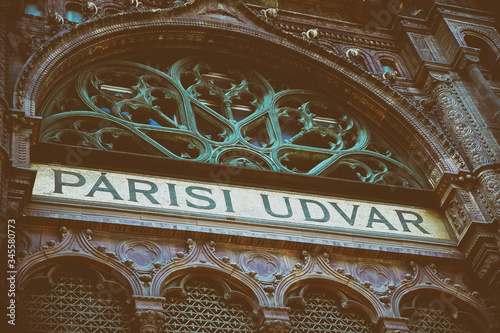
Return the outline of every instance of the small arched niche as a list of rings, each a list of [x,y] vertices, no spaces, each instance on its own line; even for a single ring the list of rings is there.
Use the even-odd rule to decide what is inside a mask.
[[[45,6],[45,2],[42,0],[30,0],[25,2],[24,11],[25,14],[41,17],[45,16],[45,9],[44,11]]]
[[[73,22],[77,23],[81,23],[83,20],[82,8],[80,4],[72,3],[70,3],[66,5],[66,13],[65,15],[67,20]]]

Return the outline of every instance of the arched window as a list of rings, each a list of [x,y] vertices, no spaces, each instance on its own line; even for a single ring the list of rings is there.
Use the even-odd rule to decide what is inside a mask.
[[[100,274],[88,267],[70,265],[57,267],[49,271],[46,276],[33,277],[24,289],[19,305],[20,317],[19,325],[24,333],[62,332],[86,332],[121,333],[130,332],[131,310],[130,305],[126,303],[123,294],[118,293],[116,286],[108,289],[99,276]]]
[[[253,333],[255,329],[252,318],[253,314],[252,309],[246,302],[231,296],[221,285],[213,280],[203,277],[192,277],[183,286],[183,294],[180,298],[178,292],[176,296],[170,296],[167,292],[165,306],[165,314],[167,318],[164,326],[162,332],[195,333],[205,333],[209,332],[228,333],[238,332],[243,333]]]
[[[468,46],[479,49],[480,64],[480,68],[483,69],[492,70],[494,66],[497,56],[493,50],[487,42],[480,38],[469,35],[464,36],[464,40]]]
[[[411,333],[432,333],[436,332],[443,333],[480,333],[484,331],[477,324],[474,324],[470,321],[471,317],[465,318],[463,313],[447,300],[455,296],[449,296],[435,298],[430,295],[419,295],[411,299],[404,301],[402,307],[402,316],[409,318],[408,325]]]
[[[88,68],[61,85],[47,101],[40,111],[43,118],[40,141],[98,149],[159,156],[177,159],[232,165],[252,168],[417,188],[425,187],[420,177],[412,168],[411,163],[384,139],[383,135],[355,115],[348,105],[313,91],[291,87],[280,77],[272,80],[263,77],[258,71],[224,60],[185,58],[166,65],[158,64],[149,65],[127,61],[101,63]]]
[[[300,299],[294,297],[294,302],[290,302],[291,309],[289,313],[292,327],[292,333],[315,333],[319,332],[340,333],[372,333],[371,324],[364,314],[358,311],[351,309],[345,309],[339,296],[326,289],[315,287],[306,288],[302,289]]]
[[[80,5],[72,3],[66,6],[66,18],[67,20],[72,22],[81,23],[83,19],[82,11],[81,9],[81,5]]]
[[[30,0],[32,1],[27,1],[25,4],[25,14],[27,14],[37,16],[44,16],[44,2],[40,0]]]

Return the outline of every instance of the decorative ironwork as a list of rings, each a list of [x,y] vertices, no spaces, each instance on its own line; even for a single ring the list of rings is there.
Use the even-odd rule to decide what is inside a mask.
[[[341,302],[327,291],[320,289],[310,289],[304,293],[303,299],[305,302],[305,307],[298,309],[293,308],[290,312],[290,322],[292,325],[292,333],[318,333],[322,332],[335,333],[371,333],[370,323],[361,316],[360,314],[343,309]]]
[[[51,142],[104,150],[110,150],[255,168],[409,187],[423,187],[419,176],[401,161],[402,157],[379,135],[345,108],[314,92],[287,88],[277,92],[270,81],[251,69],[195,59],[183,59],[167,67],[163,65],[148,66],[134,62],[117,61],[105,63],[89,68],[60,87],[48,100],[42,109],[43,120],[40,141]]]
[[[107,333],[130,332],[130,325],[131,315],[126,305],[120,300],[115,298],[111,292],[103,292],[91,278],[83,273],[67,270],[62,270],[55,273],[45,284],[40,281],[29,286],[21,300],[19,308],[20,312],[20,325],[24,333],[48,333],[58,332]]]
[[[218,333],[231,333],[235,332],[246,333],[254,332],[252,317],[252,310],[248,305],[241,302],[230,302],[228,294],[224,295],[222,291],[217,285],[210,281],[202,278],[193,278],[186,283],[185,288],[185,297],[181,298],[173,297],[167,297],[166,304],[165,313],[167,317],[163,332],[167,333],[192,333],[196,332],[205,333],[209,332]]]
[[[454,319],[452,314],[448,313],[444,310],[443,302],[439,301],[435,302],[425,303],[419,305],[415,308],[415,312],[410,317],[408,326],[411,333],[432,333],[436,332],[443,333],[471,333],[478,332],[479,328],[473,329],[466,325],[458,322]]]

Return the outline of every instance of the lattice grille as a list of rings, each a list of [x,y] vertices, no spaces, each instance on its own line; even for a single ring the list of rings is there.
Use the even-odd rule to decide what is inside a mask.
[[[341,307],[339,301],[323,290],[312,290],[303,295],[306,305],[304,309],[290,311],[290,321],[292,325],[292,333],[371,333],[368,322],[360,314],[344,311]]]
[[[167,318],[165,326],[163,328],[163,332],[167,333],[192,333],[196,332],[205,333],[231,333],[236,332],[240,333],[253,332],[251,316],[252,313],[250,309],[241,303],[229,303],[225,301],[223,295],[214,283],[201,279],[194,279],[189,281],[185,288],[188,297],[182,299],[171,297],[166,300],[166,312]]]
[[[415,312],[409,319],[409,328],[411,333],[476,333],[479,331],[475,331],[465,325],[454,322],[451,316],[441,309],[428,304],[422,304],[417,307]]]
[[[87,333],[121,333],[130,332],[130,314],[120,300],[109,297],[104,293],[100,293],[95,284],[88,278],[76,273],[68,271],[61,271],[53,277],[54,287],[47,291],[34,290],[25,295],[21,301],[20,309],[22,332],[31,333],[59,332],[64,333],[70,332]]]

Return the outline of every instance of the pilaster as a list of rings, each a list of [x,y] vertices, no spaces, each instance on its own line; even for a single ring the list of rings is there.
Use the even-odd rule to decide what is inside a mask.
[[[500,286],[500,270],[499,249],[493,225],[500,219],[500,177],[496,169],[497,159],[484,131],[467,109],[456,90],[452,78],[447,74],[430,72],[423,89],[436,101],[436,111],[447,126],[448,133],[458,145],[471,170],[470,182],[467,186],[451,187],[447,190],[450,200],[439,199],[448,216],[454,224],[454,229],[460,241],[459,246],[464,252],[475,275],[489,286]],[[484,208],[479,210],[480,198],[484,198]],[[483,216],[475,212],[481,210]]]

